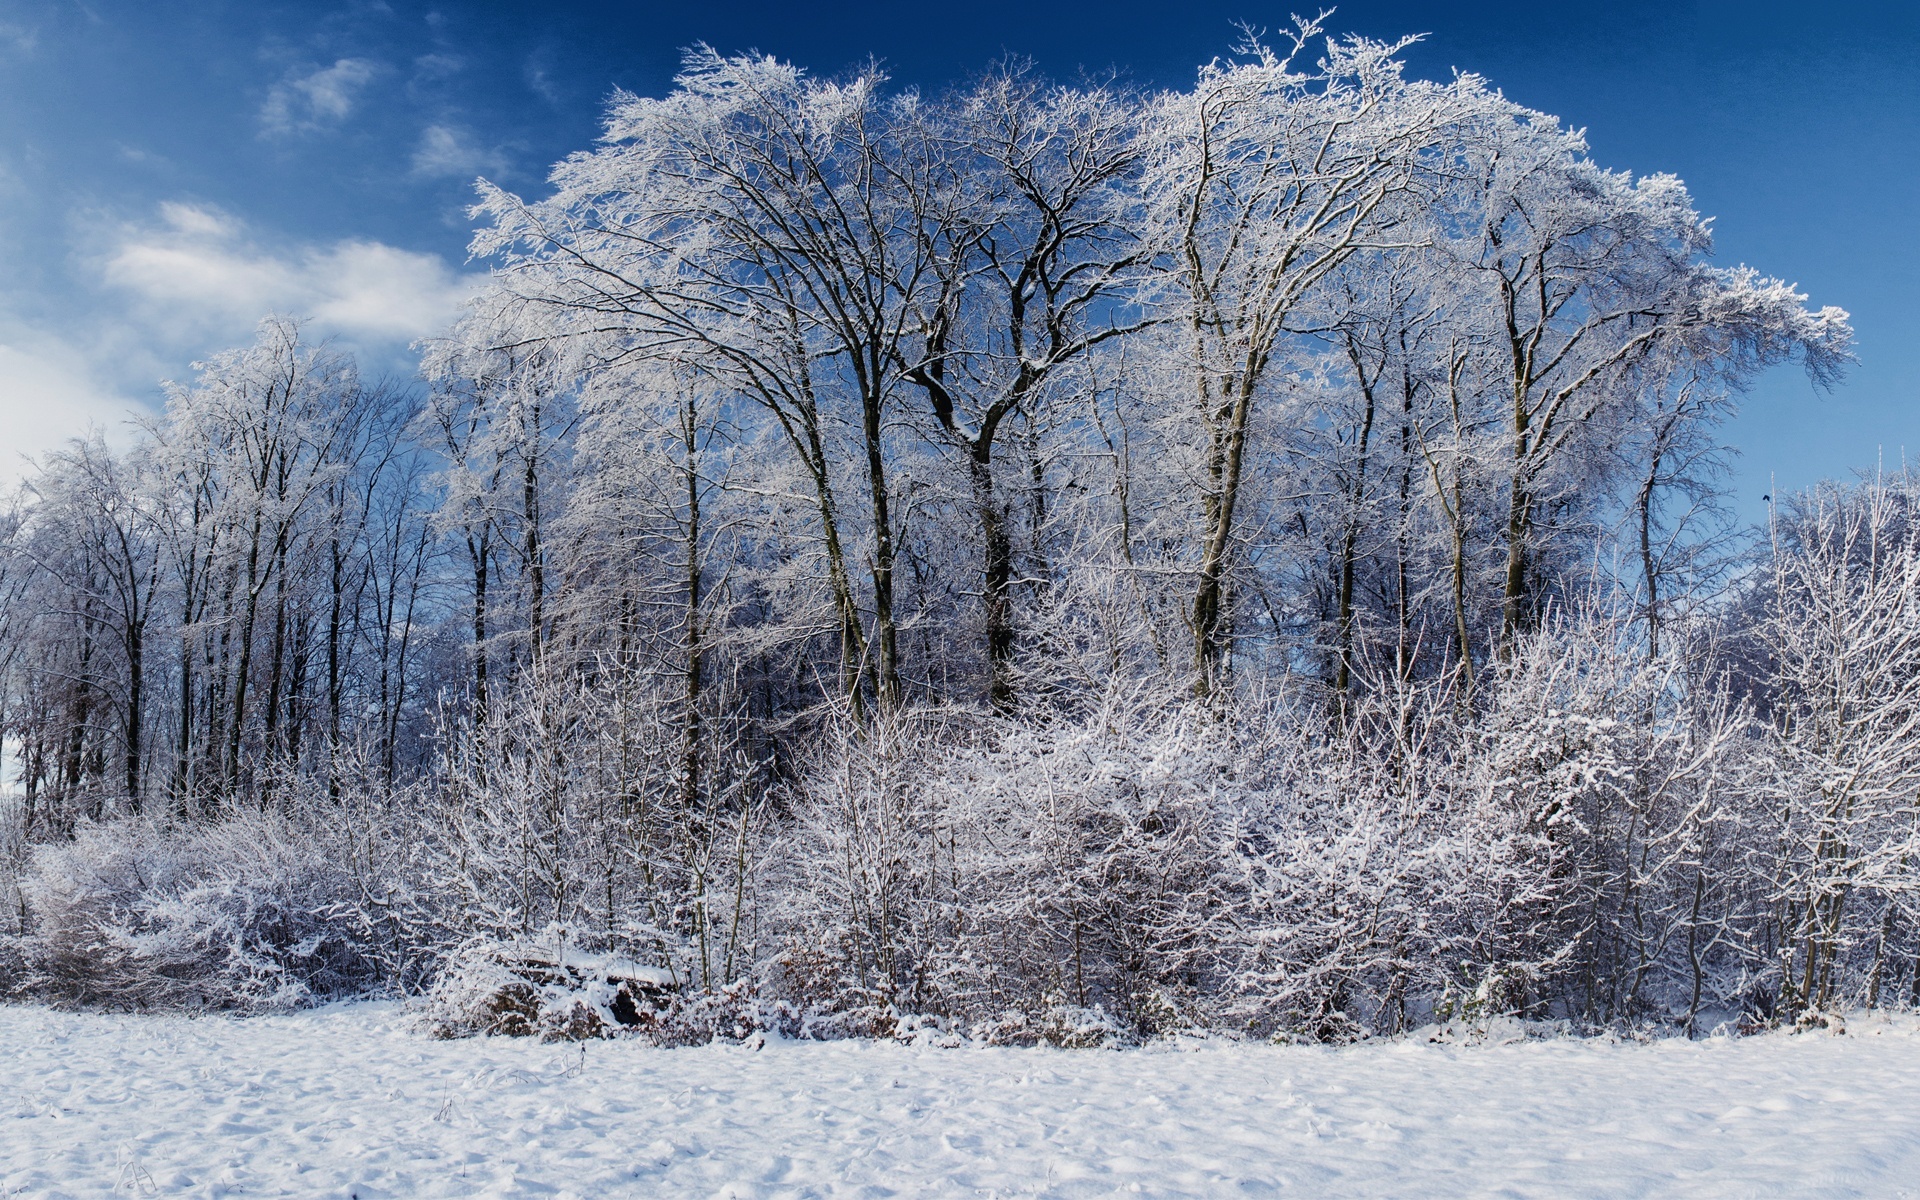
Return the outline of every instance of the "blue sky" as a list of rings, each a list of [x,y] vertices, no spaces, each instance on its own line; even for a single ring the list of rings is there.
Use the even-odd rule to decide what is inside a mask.
[[[0,0],[0,468],[93,425],[113,430],[201,354],[241,341],[268,307],[301,313],[384,369],[406,370],[406,343],[440,324],[473,282],[464,210],[475,174],[534,192],[553,160],[592,143],[602,102],[613,86],[656,95],[668,87],[681,46],[703,39],[723,50],[761,49],[828,73],[875,55],[903,82],[936,89],[1008,50],[1031,55],[1056,76],[1116,67],[1140,84],[1177,85],[1235,40],[1234,20],[1276,27],[1292,8],[1253,0],[1083,4],[971,0],[966,5],[769,3],[438,4]],[[1358,1],[1342,5],[1330,26],[1379,36],[1429,34],[1410,56],[1416,74],[1480,71],[1518,100],[1586,128],[1596,158],[1609,167],[1678,173],[1716,223],[1718,260],[1755,265],[1855,314],[1861,362],[1841,389],[1823,398],[1787,369],[1762,379],[1727,435],[1743,451],[1737,483],[1741,512],[1757,516],[1760,495],[1920,449],[1920,4],[1847,2],[1802,6],[1678,0],[1580,5]]]

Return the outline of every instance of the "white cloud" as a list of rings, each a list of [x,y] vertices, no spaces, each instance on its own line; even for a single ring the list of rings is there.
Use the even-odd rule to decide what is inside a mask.
[[[541,47],[524,62],[523,79],[528,87],[543,98],[550,106],[561,107],[563,99],[550,71],[551,47]]]
[[[135,164],[145,166],[167,166],[171,164],[165,156],[143,148],[124,144],[118,146],[118,152],[123,160]]]
[[[475,288],[476,280],[455,275],[438,256],[405,251],[376,241],[344,241],[309,256],[307,262],[314,300],[311,312],[317,322],[349,332],[380,336],[413,338],[443,330]]]
[[[500,175],[505,173],[505,160],[499,151],[486,149],[474,141],[468,132],[453,126],[437,124],[426,128],[412,158],[412,170],[415,175],[430,177],[471,177],[485,174]]]
[[[378,73],[379,63],[360,58],[342,58],[331,66],[284,80],[271,89],[260,113],[261,126],[266,133],[280,135],[317,128],[342,121],[351,114],[359,95]]]
[[[309,318],[324,330],[373,341],[403,342],[443,329],[475,287],[475,278],[458,275],[439,257],[360,239],[274,250],[258,245],[239,221],[217,209],[178,203],[162,204],[159,226],[120,230],[102,257],[105,281],[133,297],[145,318],[182,339],[242,333],[269,311]]]
[[[10,44],[14,49],[24,54],[30,54],[38,48],[38,34],[36,30],[10,21],[0,23],[0,43]]]
[[[182,234],[218,238],[231,238],[240,232],[238,223],[234,218],[216,209],[167,200],[160,205],[160,214],[166,225]]]
[[[447,78],[463,70],[467,64],[464,59],[455,55],[432,53],[418,57],[414,61],[416,79],[429,81]]]
[[[405,343],[445,328],[480,278],[461,274],[440,258],[362,238],[320,243],[267,243],[243,222],[218,208],[178,202],[162,204],[153,220],[136,225],[92,226],[78,263],[109,288],[88,313],[71,314],[58,326],[45,317],[30,322],[0,301],[0,492],[24,477],[25,456],[39,457],[96,428],[121,445],[132,439],[128,416],[153,411],[161,378],[184,376],[188,363],[220,348],[248,342],[260,317],[274,311],[308,319],[315,337],[337,337],[368,361],[400,363]]]
[[[21,329],[0,330],[0,491],[24,476],[27,456],[39,457],[96,428],[109,436],[109,442],[125,442],[128,417],[141,407],[95,379],[87,357],[59,339]]]

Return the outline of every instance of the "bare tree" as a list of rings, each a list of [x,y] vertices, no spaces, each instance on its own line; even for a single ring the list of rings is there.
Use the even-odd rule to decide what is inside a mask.
[[[1423,235],[1409,225],[1422,157],[1459,116],[1456,90],[1406,82],[1395,54],[1406,45],[1354,40],[1331,43],[1322,66],[1299,71],[1293,60],[1321,30],[1317,22],[1299,22],[1284,52],[1250,40],[1244,61],[1204,68],[1194,91],[1167,95],[1157,107],[1146,187],[1155,200],[1153,234],[1172,261],[1164,303],[1177,308],[1191,342],[1191,384],[1204,444],[1200,532],[1191,615],[1196,686],[1203,695],[1214,687],[1226,650],[1223,607],[1256,403],[1273,361],[1312,290],[1351,256],[1370,247],[1388,247]]]

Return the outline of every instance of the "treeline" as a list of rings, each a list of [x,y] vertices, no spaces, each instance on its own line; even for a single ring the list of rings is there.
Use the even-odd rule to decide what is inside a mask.
[[[20,792],[19,975],[64,995],[251,1004],[372,985],[425,986],[478,944],[550,931],[669,968],[707,1011],[870,1033],[911,1012],[1004,1030],[1206,1027],[1339,1038],[1469,1009],[1600,1023],[1773,1016],[1914,994],[1911,839],[1920,766],[1920,573],[1909,476],[1827,488],[1784,505],[1756,544],[1724,509],[1718,423],[1757,370],[1791,360],[1825,385],[1849,360],[1847,317],[1749,269],[1711,266],[1709,232],[1677,179],[1605,171],[1557,120],[1512,104],[1480,79],[1407,80],[1393,45],[1330,38],[1308,23],[1277,49],[1253,41],[1178,92],[1050,83],[1016,62],[935,98],[891,88],[875,68],[828,82],[778,62],[695,52],[667,98],[613,97],[601,146],[560,163],[540,200],[482,184],[475,252],[495,264],[492,286],[424,353],[421,383],[378,387],[287,319],[204,365],[124,453],[92,439],[46,459],[0,529],[0,730]]]

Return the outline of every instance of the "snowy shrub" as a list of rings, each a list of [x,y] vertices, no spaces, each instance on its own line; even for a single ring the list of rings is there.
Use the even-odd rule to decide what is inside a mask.
[[[0,795],[0,940],[24,932],[26,917],[25,900],[20,888],[20,880],[27,867],[30,850],[27,836],[24,806],[11,796]],[[5,987],[5,976],[0,974],[0,989]]]
[[[828,728],[794,797],[795,827],[775,850],[775,907],[770,916],[785,942],[775,962],[777,982],[786,996],[810,1010],[835,1013],[848,1031],[876,1031],[894,1009],[938,1011],[943,1002],[929,974],[950,937],[951,906],[941,907],[939,890],[952,871],[942,869],[941,813],[920,780],[946,753],[936,721],[900,720],[864,729],[845,721]]]
[[[643,995],[609,977],[609,964],[601,957],[571,952],[564,930],[548,930],[547,946],[477,941],[458,950],[443,967],[424,1001],[428,1026],[436,1037],[449,1038],[478,1035],[536,1036],[546,1041],[575,1041],[607,1036],[622,1027],[640,1025],[642,1016],[653,1017],[651,993]]]
[[[419,844],[423,886],[431,892],[442,946],[453,947],[475,938],[502,941],[540,937],[547,928],[566,928],[580,944],[664,967],[698,987],[717,990],[751,973],[747,895],[762,837],[758,824],[764,807],[746,791],[750,771],[724,746],[703,748],[708,756],[690,772],[683,718],[656,678],[610,667],[590,683],[564,673],[529,680],[512,702],[499,705],[480,723],[448,726],[438,772],[423,791]]]
[[[1454,819],[1468,840],[1447,866],[1448,895],[1427,908],[1427,919],[1452,937],[1436,948],[1447,970],[1432,980],[1440,996],[1472,995],[1488,1016],[1570,1019],[1594,1026],[1651,1019],[1689,1022],[1711,995],[1709,968],[1741,952],[1725,925],[1736,913],[1698,905],[1707,876],[1737,886],[1728,855],[1745,817],[1741,773],[1751,722],[1718,688],[1690,678],[1681,652],[1651,656],[1632,639],[1629,619],[1614,610],[1555,612],[1486,675],[1477,713],[1455,735],[1455,752],[1427,767],[1432,784],[1453,794]]]
[[[973,1015],[993,1016],[1011,1007],[1045,1024],[1064,1011],[1100,1009],[1136,1033],[1157,1034],[1169,1005],[1195,1004],[1218,984],[1215,926],[1228,912],[1217,865],[1227,798],[1237,785],[1229,734],[1201,710],[1154,690],[1127,689],[1078,717],[1054,713],[1006,731],[996,748],[959,752],[937,784],[954,816],[960,916],[946,981]]]
[[[790,796],[790,831],[770,848],[756,916],[779,945],[762,981],[822,1031],[888,1037],[905,1014],[942,1016],[992,1039],[1051,1040],[1061,1014],[1099,1012],[1133,1038],[1203,1028],[1253,1036],[1338,1042],[1409,1029],[1446,1012],[1602,1024],[1651,1020],[1691,1024],[1701,1011],[1736,1005],[1755,968],[1738,857],[1751,722],[1719,692],[1692,685],[1677,655],[1649,656],[1632,645],[1618,613],[1581,610],[1548,620],[1488,673],[1469,705],[1446,683],[1376,687],[1337,713],[1290,697],[1237,696],[1224,713],[1160,690],[1114,689],[1099,704],[978,723],[937,712],[831,731]],[[1709,875],[1721,903],[1705,910]]]
[[[1124,693],[1078,721],[1059,713],[997,728],[998,746],[981,746],[974,727],[935,713],[863,730],[845,729],[822,749],[794,796],[795,829],[773,852],[769,921],[785,938],[775,981],[784,995],[812,1010],[836,1012],[850,1031],[888,1032],[897,1013],[948,1015],[967,1021],[997,1020],[1010,1011],[1033,1017],[1058,1008],[1106,1008],[1136,1026],[1145,1024],[1148,995],[1194,991],[1203,963],[1190,921],[1207,907],[1211,773],[1220,765],[1207,754],[1207,722],[1177,707],[1167,713],[1143,693]]]
[[[384,984],[375,930],[337,847],[284,815],[247,813],[196,826],[133,818],[78,826],[71,841],[36,846],[23,886],[31,930],[24,940],[37,992],[62,1002],[120,1008],[211,1008],[256,1011],[288,1008]]]
[[[540,1032],[547,998],[538,986],[516,975],[490,952],[460,954],[443,966],[425,999],[424,1015],[435,1037],[450,1038],[479,1035],[529,1036]]]
[[[1911,474],[1850,488],[1826,484],[1794,502],[1777,522],[1770,576],[1758,591],[1760,616],[1752,633],[1768,669],[1772,742],[1761,810],[1778,813],[1767,897],[1779,921],[1770,933],[1783,1016],[1828,1009],[1843,995],[1878,1002],[1906,959],[1912,963],[1912,995],[1920,998],[1920,959],[1909,950],[1920,921],[1920,630],[1920,479]]]
[[[550,1041],[626,1036],[661,1045],[697,1045],[719,1040],[739,1040],[770,1031],[787,1036],[846,1036],[844,1031],[828,1027],[811,1028],[792,1005],[763,999],[747,979],[713,990],[683,990],[668,972],[614,956],[582,950],[571,930],[551,926],[534,939],[502,942],[478,938],[452,953],[420,1005],[426,1026],[436,1037],[453,1038],[480,1035],[533,1036]]]
[[[764,996],[750,980],[737,980],[719,989],[689,991],[676,995],[650,1026],[643,1022],[638,1034],[660,1045],[699,1045],[718,1040],[738,1041],[769,1033],[790,1037],[829,1038],[848,1035],[830,1016],[823,1020],[814,1019],[787,1001]]]
[[[26,988],[30,979],[28,947],[23,936],[28,920],[25,896],[19,884],[28,864],[30,851],[25,833],[24,806],[17,804],[12,797],[0,795],[0,998],[9,997]]]
[[[975,1022],[969,1031],[974,1041],[991,1046],[1020,1046],[1049,1045],[1065,1049],[1091,1049],[1115,1047],[1129,1044],[1136,1040],[1134,1031],[1123,1026],[1102,1009],[1060,1004],[1053,1004],[1034,1012],[1010,1010],[998,1017]]]
[[[1269,704],[1241,725],[1242,792],[1235,797],[1222,847],[1222,885],[1233,901],[1220,941],[1224,976],[1213,1021],[1258,1036],[1348,1042],[1371,1028],[1396,1029],[1406,1022],[1406,1006],[1434,986],[1435,952],[1451,925],[1443,914],[1457,887],[1448,868],[1472,856],[1470,827],[1452,812],[1451,796],[1430,769],[1438,731],[1407,695],[1377,712],[1353,713],[1355,721],[1376,715],[1397,740],[1394,754],[1375,754],[1359,739]]]

